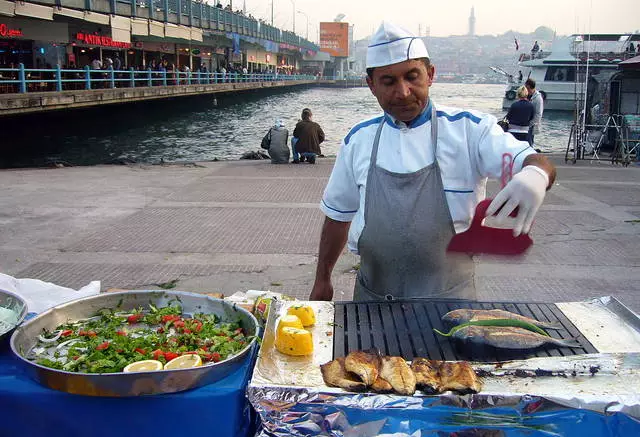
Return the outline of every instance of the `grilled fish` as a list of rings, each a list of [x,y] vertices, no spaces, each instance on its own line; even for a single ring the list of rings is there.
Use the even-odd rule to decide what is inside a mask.
[[[380,358],[380,376],[388,382],[398,394],[411,396],[415,393],[416,385],[416,378],[413,372],[404,359],[405,358],[394,356],[384,356]]]
[[[447,313],[442,317],[442,321],[456,324],[460,324],[472,321],[498,319],[510,319],[523,321],[537,326],[542,328],[551,329],[563,329],[558,323],[544,322],[507,311],[498,309],[486,310],[458,309]]]
[[[443,392],[451,390],[461,394],[478,393],[482,388],[482,384],[475,372],[471,367],[468,362],[442,362],[438,372],[440,380],[439,391]]]
[[[372,386],[378,377],[380,366],[380,357],[378,353],[373,351],[355,351],[348,354],[345,358],[344,364],[347,371],[354,373],[359,376],[363,383],[367,386]]]
[[[329,386],[338,387],[350,391],[363,391],[368,387],[354,375],[349,373],[345,368],[345,357],[341,357],[326,363],[320,366],[324,382]]]
[[[438,370],[440,367],[441,361],[430,360],[423,358],[414,358],[411,364],[411,369],[416,377],[416,387],[426,394],[435,394],[439,392],[440,381],[438,375]]]
[[[487,345],[504,349],[532,349],[547,344],[552,344],[563,347],[583,347],[576,343],[545,336],[539,334],[522,328],[514,327],[482,326],[465,326],[453,334],[453,338],[474,344],[481,345]]]
[[[371,388],[374,392],[381,393],[391,393],[393,392],[393,388],[389,382],[384,379],[380,377],[378,377],[371,387]]]

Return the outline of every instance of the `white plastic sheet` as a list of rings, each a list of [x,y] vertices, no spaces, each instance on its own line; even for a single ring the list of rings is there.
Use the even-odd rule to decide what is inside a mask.
[[[18,279],[8,275],[0,273],[0,289],[8,291],[17,294],[25,300],[27,304],[29,312],[40,313],[54,306],[73,300],[94,295],[99,294],[101,285],[100,281],[92,281],[87,285],[77,290],[60,286],[52,283],[30,278]]]

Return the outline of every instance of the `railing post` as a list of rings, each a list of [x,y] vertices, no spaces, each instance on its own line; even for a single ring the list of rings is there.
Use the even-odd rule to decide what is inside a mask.
[[[113,68],[113,66],[110,66],[109,69],[110,82],[110,86],[112,89],[116,87],[115,82],[115,74]],[[134,1],[136,0],[131,0]]]
[[[185,73],[186,75],[187,84],[190,85],[191,83],[191,71]]]
[[[131,67],[129,68],[130,76],[130,84],[131,88],[135,88],[135,73],[133,67]]]
[[[177,6],[177,24],[182,24],[182,0],[176,0]]]
[[[163,79],[162,77],[163,82],[163,86],[167,86],[167,72],[165,68],[163,71]]]
[[[147,71],[147,82],[149,87],[151,87],[153,86],[152,79],[152,70],[149,68]]]
[[[164,0],[164,22],[168,22],[169,12],[169,2],[168,0]]]
[[[137,15],[137,1],[139,0],[131,0],[131,17],[136,17]],[[148,18],[152,19],[154,18],[150,17]]]
[[[27,92],[26,81],[26,77],[25,73],[24,64],[23,63],[19,63],[19,70],[18,75],[20,83],[19,84],[19,92],[21,93],[25,93]]]
[[[86,90],[90,90],[91,88],[91,71],[89,66],[85,66],[85,88]]]
[[[56,64],[56,70],[55,74],[56,80],[56,91],[62,91],[62,74],[60,64]]]
[[[199,70],[197,73],[197,83],[199,84],[203,83],[201,81],[201,73]]]
[[[111,13],[112,15],[116,15],[116,0],[109,0],[109,2]]]
[[[189,26],[192,26],[193,24],[193,1],[191,0],[187,0],[188,2],[188,9],[189,15],[188,22]],[[202,29],[202,25],[200,22],[200,26]]]

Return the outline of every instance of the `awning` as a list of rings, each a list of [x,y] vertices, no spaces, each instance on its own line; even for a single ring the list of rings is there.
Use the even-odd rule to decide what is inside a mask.
[[[47,20],[53,21],[53,8],[50,6],[44,6],[21,2],[15,2],[15,14],[25,16]]]
[[[628,69],[640,69],[640,56],[636,56],[619,63],[623,68]]]
[[[13,16],[15,15],[15,3],[4,0],[0,0],[0,15]]]
[[[164,38],[165,36],[165,32],[164,23],[159,22],[150,20],[152,21],[149,21],[149,35]]]
[[[185,26],[175,25],[169,23],[165,23],[165,36],[169,38],[175,38],[189,40],[191,39],[191,35],[190,28]]]
[[[149,35],[149,23],[147,19],[143,19],[131,18],[131,33],[134,35],[140,35],[145,36]]]
[[[109,15],[106,15],[98,13],[93,12],[85,11],[84,16],[84,20],[94,23],[108,25],[110,22]]]
[[[65,16],[78,19],[84,19],[85,15],[83,11],[80,11],[72,9],[62,7],[60,8],[54,8],[54,14],[57,15]]]
[[[202,42],[203,40],[203,30],[198,28],[192,27],[190,29],[190,36],[191,40]]]

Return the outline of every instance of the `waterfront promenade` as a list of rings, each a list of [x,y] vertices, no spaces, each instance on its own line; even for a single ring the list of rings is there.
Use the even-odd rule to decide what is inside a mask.
[[[4,170],[0,171],[0,271],[14,276],[37,278],[76,288],[99,279],[103,288],[158,288],[158,284],[188,291],[229,293],[250,289],[271,289],[305,299],[313,282],[320,228],[324,217],[317,207],[334,160],[321,158],[316,165],[272,165],[265,161],[231,161],[149,166],[144,165]],[[568,301],[612,294],[636,311],[640,311],[640,167],[622,168],[603,163],[567,165],[558,160],[558,180],[539,212],[532,234],[535,244],[525,258],[517,260],[478,257],[476,283],[481,300]],[[337,300],[351,299],[357,257],[344,253],[336,269],[334,279]],[[495,192],[497,185],[492,183],[489,190]]]

